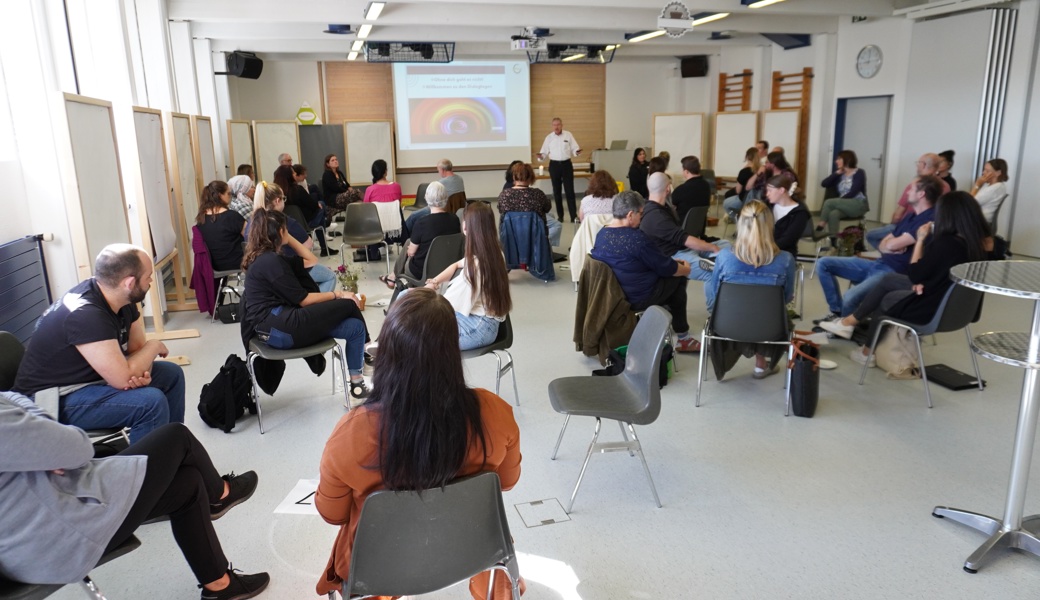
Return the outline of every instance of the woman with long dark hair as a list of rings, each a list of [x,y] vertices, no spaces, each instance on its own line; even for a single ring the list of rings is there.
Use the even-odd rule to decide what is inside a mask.
[[[520,474],[519,430],[509,405],[490,391],[466,387],[458,341],[458,325],[451,305],[432,290],[419,288],[398,299],[391,307],[380,332],[380,349],[375,364],[372,393],[361,407],[346,414],[333,430],[322,456],[315,505],[325,521],[340,527],[327,567],[317,585],[318,595],[338,590],[349,575],[354,539],[362,507],[368,495],[379,490],[421,490],[441,487],[459,478],[485,471],[497,472],[504,491],[513,488]],[[496,572],[493,599],[502,600],[512,597],[507,577]],[[470,580],[472,597],[484,599],[489,575],[485,572]]]
[[[242,245],[245,220],[239,213],[228,209],[232,195],[228,184],[222,181],[216,180],[206,185],[203,189],[196,218],[196,224],[208,249],[213,269],[217,271],[237,270],[240,266],[243,254]]]
[[[852,314],[834,321],[820,321],[820,327],[840,337],[850,339],[856,325],[867,318],[882,315],[891,316],[913,323],[926,323],[932,319],[944,295],[953,283],[948,274],[952,267],[965,262],[986,260],[993,246],[989,227],[977,202],[967,192],[948,192],[940,197],[935,205],[935,220],[919,227],[907,275],[889,273],[866,295]],[[853,350],[852,358],[858,362],[866,362],[869,348]]]
[[[312,345],[330,337],[344,340],[350,380],[350,395],[356,398],[365,398],[369,393],[362,374],[364,346],[367,336],[367,328],[358,306],[359,300],[355,294],[344,290],[321,292],[305,270],[317,264],[317,257],[306,247],[289,234],[285,215],[277,210],[257,208],[250,223],[249,235],[242,267],[246,272],[245,287],[245,311],[242,326],[243,331],[252,331],[271,347],[278,349],[289,349]],[[296,256],[286,256],[284,250],[287,246]]]
[[[633,155],[633,159],[628,173],[629,185],[629,189],[638,192],[645,198],[648,196],[647,182],[648,172],[648,165],[646,156],[646,152],[644,148],[636,148]],[[609,206],[606,214],[610,213]]]
[[[326,225],[328,225],[332,216],[343,211],[348,204],[359,201],[361,196],[357,189],[350,187],[346,177],[341,169],[338,157],[334,154],[327,154],[324,160],[324,170],[322,175],[321,186],[326,214]]]
[[[386,161],[382,159],[377,159],[373,164],[371,170],[373,184],[366,189],[364,198],[364,202],[385,202],[400,201],[402,198],[402,191],[399,183],[388,181],[388,165]]]
[[[511,300],[507,270],[499,240],[492,209],[482,202],[474,202],[465,209],[462,230],[465,235],[465,257],[427,281],[427,287],[437,290],[443,285],[447,284],[444,296],[450,302],[458,321],[460,350],[467,350],[488,345],[496,339],[499,327],[511,310]],[[454,278],[456,271],[461,269],[461,275]]]

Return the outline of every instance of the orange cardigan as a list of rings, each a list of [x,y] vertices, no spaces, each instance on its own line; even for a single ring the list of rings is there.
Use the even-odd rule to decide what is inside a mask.
[[[362,506],[369,494],[384,488],[379,469],[370,468],[378,463],[379,414],[363,406],[345,415],[334,429],[325,447],[320,466],[320,480],[315,498],[316,509],[327,522],[340,527],[325,573],[316,587],[318,595],[325,595],[330,591],[339,591],[349,572],[353,543]],[[479,442],[472,445],[458,476],[463,477],[482,471],[492,471],[498,474],[504,491],[513,488],[520,476],[519,428],[513,416],[512,407],[501,398],[484,389],[476,389],[488,448],[485,463]]]

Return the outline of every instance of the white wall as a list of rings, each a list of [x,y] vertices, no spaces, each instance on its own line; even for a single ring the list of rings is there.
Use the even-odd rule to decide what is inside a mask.
[[[256,80],[228,76],[232,115],[233,119],[260,120],[284,120],[295,119],[300,106],[306,101],[320,116],[322,103],[319,85],[319,67],[316,61],[277,61],[265,60],[260,78]]]
[[[1034,182],[1028,175],[1040,171],[1040,74],[1036,71],[1040,58],[1037,30],[1040,25],[1040,8],[1037,1],[1023,2],[1020,11],[1011,74],[1000,153],[1009,163],[1011,206],[1003,208],[998,230],[1001,234],[1012,236],[1014,252],[1040,258],[1040,211],[1036,210]]]
[[[629,148],[652,146],[653,114],[687,112],[680,109],[679,100],[680,85],[685,90],[689,87],[681,77],[679,59],[655,59],[626,58],[619,54],[606,68],[606,143],[616,139],[627,139]]]

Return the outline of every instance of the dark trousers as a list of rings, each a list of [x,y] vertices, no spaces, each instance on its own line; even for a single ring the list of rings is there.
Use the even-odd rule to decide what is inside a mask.
[[[223,494],[224,482],[214,467],[206,450],[183,424],[175,423],[158,428],[118,454],[147,456],[147,467],[142,487],[130,511],[108,544],[106,553],[124,543],[143,522],[168,514],[175,540],[199,583],[205,584],[221,579],[228,567],[228,562],[222,550],[213,526],[210,511],[210,499],[217,500]]]
[[[641,311],[646,310],[649,306],[658,305],[666,307],[672,315],[672,328],[676,333],[681,334],[689,332],[689,325],[687,315],[687,285],[688,279],[684,277],[666,277],[658,280],[648,300],[640,305],[632,306],[634,310]]]
[[[549,170],[556,207],[557,216],[560,222],[564,222],[564,218],[561,190],[561,184],[565,191],[570,217],[572,222],[576,220],[577,212],[574,188],[573,165],[570,160],[562,161],[551,161],[549,165]]]

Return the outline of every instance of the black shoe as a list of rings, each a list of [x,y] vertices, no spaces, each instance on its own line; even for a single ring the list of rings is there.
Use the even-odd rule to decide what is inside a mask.
[[[366,398],[370,395],[371,391],[363,379],[358,381],[350,381],[350,396],[356,399],[362,399]]]
[[[325,249],[327,250],[322,250],[320,254],[320,257],[325,257],[338,255],[339,251],[335,249]]]
[[[331,231],[329,235],[333,237],[342,237],[342,232],[337,230],[335,231]]]
[[[249,471],[237,476],[233,473],[221,477],[228,482],[229,492],[227,496],[210,505],[212,519],[217,520],[225,514],[233,507],[249,499],[255,491],[258,483],[258,475],[253,471]]]
[[[270,582],[270,577],[267,573],[241,574],[231,567],[227,572],[230,578],[230,584],[222,590],[213,591],[202,588],[201,600],[244,600],[255,597],[265,590]]]

